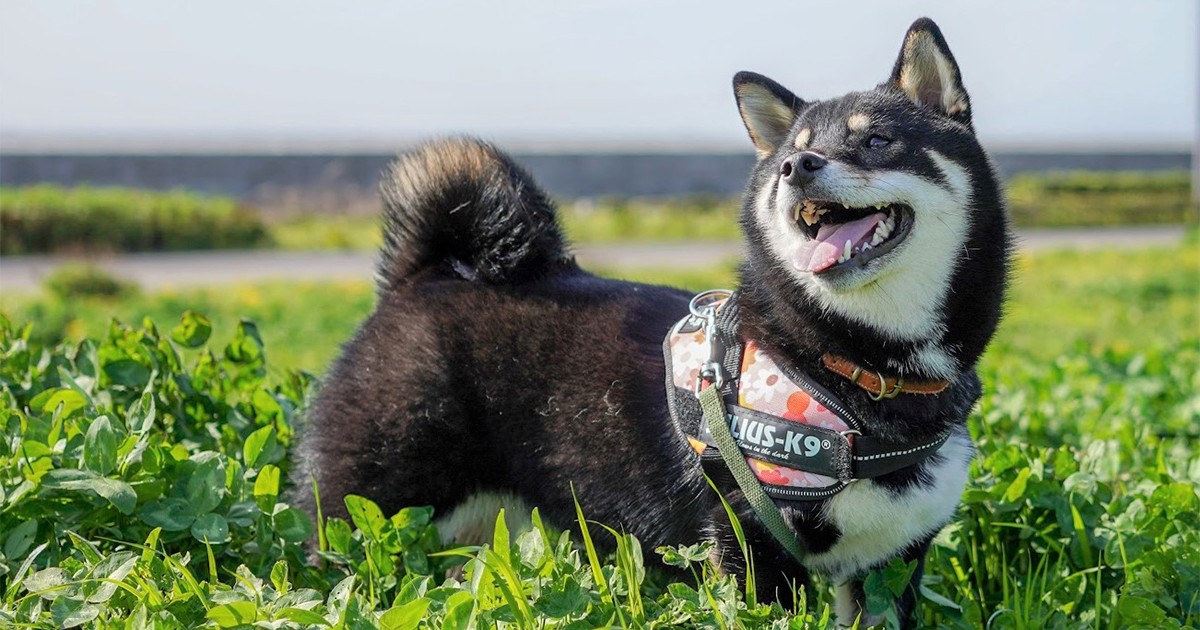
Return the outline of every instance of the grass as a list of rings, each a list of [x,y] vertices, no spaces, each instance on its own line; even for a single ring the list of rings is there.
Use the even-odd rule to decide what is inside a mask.
[[[274,244],[281,249],[301,251],[318,250],[377,250],[382,243],[381,225],[377,216],[343,215],[299,214],[276,219],[268,223]]]
[[[1124,353],[1159,344],[1170,346],[1200,330],[1200,241],[1164,250],[1051,252],[1018,256],[1005,319],[985,361],[1048,362],[1065,353],[1098,351],[1104,347]],[[102,335],[112,318],[135,323],[146,317],[165,325],[187,310],[201,311],[220,323],[246,318],[259,322],[274,363],[318,373],[374,305],[373,286],[365,282],[282,282],[173,290],[116,300],[82,297],[61,300],[45,294],[14,295],[0,294],[0,310],[15,321],[37,321],[34,336],[42,343]],[[693,291],[736,285],[736,263],[729,261],[714,268],[695,270],[632,270],[608,274],[624,279],[683,287]]]
[[[90,297],[76,297],[64,300],[47,296],[0,296],[0,312],[8,313],[14,321],[38,322],[31,334],[36,342],[48,344],[103,335],[112,319],[136,323],[148,318],[163,325],[176,321],[184,311],[194,310],[224,324],[220,330],[231,331],[231,325],[245,317],[262,323],[262,335],[272,355],[272,364],[318,373],[331,358],[339,344],[350,336],[357,324],[370,310],[374,302],[373,287],[365,282],[311,282],[303,283],[278,282],[180,290],[169,290],[151,294],[141,294],[118,300]]]
[[[615,555],[601,556],[587,540],[610,536],[596,523],[585,540],[550,529],[533,513],[530,532],[510,532],[498,518],[493,544],[483,548],[441,549],[427,511],[418,506],[387,516],[363,498],[348,500],[352,520],[313,522],[289,506],[279,484],[286,478],[292,427],[311,379],[288,368],[319,371],[373,303],[366,283],[260,286],[103,300],[3,295],[0,310],[9,319],[0,346],[0,602],[0,624],[54,627],[82,623],[103,627],[148,624],[220,627],[547,627],[830,627],[827,590],[817,589],[797,611],[755,603],[708,566],[705,543],[658,551],[663,561],[695,576],[693,582],[666,584],[633,540],[621,537]],[[1047,253],[1021,257],[1006,320],[980,367],[987,394],[969,424],[980,449],[957,521],[937,539],[929,559],[921,621],[932,628],[1195,627],[1200,620],[1200,451],[1200,244],[1180,247],[1155,251]],[[641,272],[627,276],[699,289],[733,284],[732,266],[683,274]],[[894,563],[869,579],[871,602],[882,603],[910,568]],[[320,532],[322,565],[306,564],[300,541]],[[133,323],[150,314],[155,326],[110,325],[113,314]],[[457,578],[445,578],[448,565],[468,560]],[[42,349],[42,341],[67,340],[59,350]],[[259,325],[238,324],[239,317],[254,317]]]

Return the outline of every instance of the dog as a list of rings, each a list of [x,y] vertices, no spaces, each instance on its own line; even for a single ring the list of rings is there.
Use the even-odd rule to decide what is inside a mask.
[[[550,198],[514,160],[487,143],[466,138],[430,142],[396,160],[382,182],[385,239],[378,269],[378,305],[340,352],[311,404],[300,440],[297,487],[317,481],[325,515],[344,515],[343,496],[363,494],[389,513],[410,505],[431,505],[440,516],[477,501],[481,493],[514,494],[561,526],[572,525],[575,496],[587,517],[634,534],[647,548],[712,539],[719,569],[743,577],[752,559],[760,599],[784,600],[815,571],[837,583],[835,610],[843,624],[865,615],[862,574],[897,557],[918,563],[910,585],[896,603],[899,618],[911,621],[926,553],[934,537],[955,515],[974,450],[965,422],[982,389],[974,368],[1001,318],[1012,238],[996,170],[976,137],[959,69],[937,25],[925,18],[910,26],[889,78],[872,89],[822,101],[805,101],[765,76],[741,71],[732,80],[737,106],[757,155],[740,216],[747,249],[736,294],[740,354],[806,377],[858,430],[821,428],[811,452],[852,448],[856,440],[923,445],[919,460],[862,480],[828,470],[820,498],[789,499],[785,485],[774,486],[770,501],[787,526],[782,537],[765,525],[712,446],[687,376],[673,383],[663,338],[702,326],[704,312],[688,314],[691,295],[678,289],[601,278],[580,269],[569,252]],[[802,448],[785,422],[743,410],[730,428],[745,449],[753,439]],[[706,471],[733,507],[745,530],[751,557],[744,557]],[[716,386],[709,370],[696,389]],[[771,465],[755,460],[759,479]]]

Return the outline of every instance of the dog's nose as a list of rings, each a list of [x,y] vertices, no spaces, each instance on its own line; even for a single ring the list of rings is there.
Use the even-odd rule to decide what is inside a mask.
[[[785,159],[781,166],[780,175],[783,181],[790,184],[800,184],[812,181],[815,177],[815,173],[827,164],[827,160],[815,152],[805,151]]]

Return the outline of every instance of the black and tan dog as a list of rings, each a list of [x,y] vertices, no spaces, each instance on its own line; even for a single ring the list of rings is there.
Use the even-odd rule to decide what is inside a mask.
[[[740,574],[745,564],[693,447],[671,419],[664,384],[663,336],[688,312],[689,295],[679,290],[600,278],[580,270],[569,253],[549,198],[512,159],[481,141],[451,140],[426,144],[395,162],[383,183],[386,222],[377,308],[343,349],[312,405],[301,445],[303,487],[315,476],[327,515],[340,512],[344,494],[365,494],[389,512],[411,505],[431,505],[443,515],[482,492],[515,494],[564,527],[573,521],[572,485],[586,516],[633,533],[648,547],[715,539],[722,568]],[[974,367],[1000,320],[1011,238],[996,173],[973,132],[970,103],[953,56],[933,21],[922,19],[911,25],[889,79],[873,89],[823,101],[804,101],[768,78],[745,72],[733,78],[738,107],[758,154],[741,215],[748,248],[738,289],[739,334],[777,364],[800,369],[862,422],[863,434],[900,444],[936,441],[941,446],[917,463],[852,484],[816,500],[774,499],[804,552],[799,563],[762,527],[729,477],[720,480],[747,527],[761,597],[780,598],[814,571],[839,582],[838,617],[851,621],[862,607],[861,572],[898,557],[923,561],[931,540],[955,514],[973,450],[964,421],[981,392]],[[875,376],[892,397],[876,396],[826,364],[830,355]],[[919,394],[892,388],[897,379],[941,385]],[[919,569],[898,613],[910,617]]]

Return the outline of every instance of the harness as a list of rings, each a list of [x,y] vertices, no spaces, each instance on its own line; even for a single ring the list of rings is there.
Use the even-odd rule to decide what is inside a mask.
[[[743,340],[738,333],[739,311],[736,292],[713,290],[697,294],[689,305],[690,314],[672,326],[664,341],[667,395],[672,418],[706,467],[722,460],[764,524],[796,559],[803,557],[797,540],[772,499],[817,500],[832,497],[856,480],[881,476],[921,462],[944,444],[949,433],[922,442],[902,443],[886,441],[868,434],[864,423],[840,399],[794,365],[777,363],[752,340]],[[827,354],[823,361],[826,368],[840,374],[868,391],[875,400],[906,393],[931,394],[945,390],[948,381],[906,384],[901,380],[871,374],[846,360]]]

